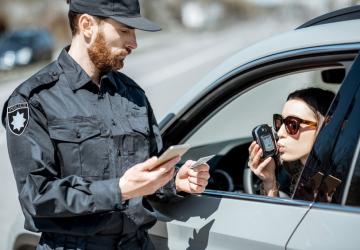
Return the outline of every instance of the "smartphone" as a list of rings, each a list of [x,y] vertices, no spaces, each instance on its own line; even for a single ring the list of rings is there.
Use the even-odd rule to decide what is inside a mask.
[[[253,138],[261,148],[263,152],[262,157],[263,158],[265,158],[273,156],[277,154],[277,148],[276,144],[275,137],[271,128],[271,127],[266,124],[256,126],[252,131],[252,134]]]
[[[191,146],[187,144],[183,144],[179,145],[175,145],[171,146],[164,152],[162,154],[158,159],[158,163],[157,166],[161,165],[166,162],[176,157],[177,156],[182,156],[189,150]]]
[[[314,174],[310,180],[310,186],[312,190],[312,191],[316,191],[317,192],[319,188],[324,175],[322,172],[316,172],[318,173]]]
[[[216,155],[208,155],[210,156],[203,157],[197,160],[194,164],[189,167],[193,169],[194,169],[199,166],[206,163]]]
[[[331,175],[329,175],[325,177],[324,182],[324,188],[326,193],[331,193],[335,192],[337,188],[342,182],[341,180]]]

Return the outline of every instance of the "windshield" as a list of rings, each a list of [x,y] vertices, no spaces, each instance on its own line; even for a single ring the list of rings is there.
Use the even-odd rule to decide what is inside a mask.
[[[31,45],[33,40],[34,40],[34,35],[30,34],[13,33],[8,35],[7,35],[0,39],[0,47],[8,47],[16,45],[23,46],[27,46]]]

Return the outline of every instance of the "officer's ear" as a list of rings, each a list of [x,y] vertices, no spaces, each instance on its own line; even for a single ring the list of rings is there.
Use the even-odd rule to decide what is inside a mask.
[[[95,18],[95,17],[92,16],[87,14],[83,14],[79,17],[78,24],[79,30],[82,35],[87,43],[92,43],[92,42],[96,37],[99,27],[98,23]]]

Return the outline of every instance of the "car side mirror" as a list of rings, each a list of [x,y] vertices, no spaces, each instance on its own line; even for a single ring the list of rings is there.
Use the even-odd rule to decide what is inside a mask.
[[[339,68],[335,69],[331,69],[325,70],[321,72],[322,81],[325,83],[332,84],[341,84],[344,79],[346,74],[346,70],[343,68]]]

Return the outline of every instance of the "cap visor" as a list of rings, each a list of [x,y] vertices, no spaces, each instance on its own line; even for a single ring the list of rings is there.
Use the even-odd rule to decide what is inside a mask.
[[[153,31],[151,32],[160,31],[161,29],[161,27],[145,18],[140,16],[138,17],[132,17],[114,16],[110,16],[112,19],[128,26],[137,29],[147,31]]]

